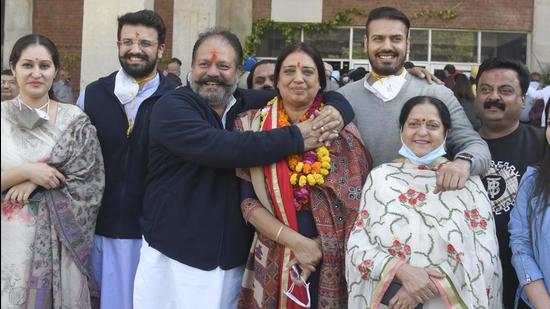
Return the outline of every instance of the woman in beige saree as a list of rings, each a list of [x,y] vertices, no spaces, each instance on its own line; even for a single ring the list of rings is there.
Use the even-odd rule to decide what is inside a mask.
[[[59,55],[53,42],[41,35],[28,35],[19,39],[15,44],[10,57],[10,65],[20,89],[20,95],[13,100],[1,102],[1,188],[2,192],[1,217],[1,294],[2,308],[90,308],[90,291],[94,285],[88,270],[96,218],[104,186],[104,176],[101,152],[95,130],[86,115],[73,105],[58,103],[49,94],[54,77],[59,68]]]

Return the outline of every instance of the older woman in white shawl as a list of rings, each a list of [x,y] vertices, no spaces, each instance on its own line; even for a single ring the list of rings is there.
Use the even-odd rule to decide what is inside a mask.
[[[467,180],[464,189],[435,193],[437,172],[440,166],[448,162],[445,158],[445,136],[451,125],[449,111],[442,101],[429,97],[414,97],[404,105],[399,119],[402,130],[403,146],[399,152],[403,157],[395,162],[381,165],[371,172],[363,189],[360,212],[348,242],[346,261],[346,272],[349,296],[349,308],[461,308],[501,308],[502,276],[493,217],[488,199],[478,176],[472,176]]]

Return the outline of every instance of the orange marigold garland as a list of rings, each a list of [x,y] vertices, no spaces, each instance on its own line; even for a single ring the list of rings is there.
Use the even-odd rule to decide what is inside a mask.
[[[290,171],[290,182],[293,186],[293,191],[295,202],[295,206],[298,211],[305,209],[304,206],[309,205],[310,199],[311,188],[316,185],[323,185],[325,181],[324,177],[330,173],[330,153],[327,147],[321,146],[313,150],[307,151],[302,155],[290,155],[287,160]],[[321,110],[323,106],[320,96],[318,96],[305,114],[300,117],[299,122],[309,119],[317,110]],[[291,125],[287,114],[281,102],[278,105],[278,126],[283,127]]]

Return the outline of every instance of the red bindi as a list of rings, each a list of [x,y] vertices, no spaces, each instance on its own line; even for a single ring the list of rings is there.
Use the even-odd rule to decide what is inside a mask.
[[[422,124],[423,123],[426,123],[426,119],[421,119]]]

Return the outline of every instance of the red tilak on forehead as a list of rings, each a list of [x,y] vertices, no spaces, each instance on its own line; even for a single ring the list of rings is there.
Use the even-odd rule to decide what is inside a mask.
[[[297,67],[301,67],[301,64],[299,60],[297,63]]]
[[[422,123],[425,123],[427,121],[425,120],[427,119],[423,118],[421,119],[420,119]]]
[[[139,38],[140,37],[140,33],[138,32],[136,32],[135,35],[136,38]]]
[[[218,56],[217,57],[217,52],[214,50],[212,50],[211,53],[212,53],[211,58],[211,62],[215,62],[216,61]]]

